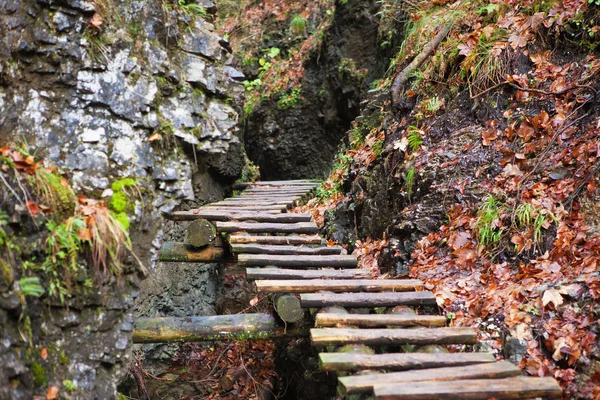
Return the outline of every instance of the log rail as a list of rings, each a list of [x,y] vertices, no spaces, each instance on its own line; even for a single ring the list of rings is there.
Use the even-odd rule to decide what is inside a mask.
[[[347,254],[341,246],[326,246],[309,214],[290,213],[288,210],[306,200],[321,183],[311,180],[235,183],[234,190],[243,190],[238,196],[188,211],[178,211],[164,216],[175,221],[190,221],[187,243],[164,243],[159,255],[161,261],[224,263],[236,262],[238,266],[245,267],[247,280],[254,282],[258,292],[271,295],[275,314],[244,314],[223,316],[138,319],[135,324],[134,343],[231,339],[250,340],[289,335],[310,335],[312,345],[319,350],[322,370],[340,372],[338,391],[341,396],[372,395],[376,400],[403,399],[498,399],[561,398],[562,390],[554,379],[525,377],[517,367],[506,361],[497,361],[491,353],[450,353],[444,345],[471,345],[477,342],[476,329],[448,327],[446,318],[437,314],[435,294],[423,289],[423,282],[413,279],[372,279],[368,270],[361,269],[355,256]],[[312,321],[307,309],[314,312],[314,328],[308,331],[305,326]],[[416,348],[416,352],[405,352],[409,348]]]

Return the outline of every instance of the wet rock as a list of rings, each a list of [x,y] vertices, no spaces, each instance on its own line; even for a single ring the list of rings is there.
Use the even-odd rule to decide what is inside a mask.
[[[211,60],[221,61],[223,58],[222,52],[226,51],[222,48],[220,43],[223,39],[219,36],[211,32],[212,30],[212,26],[200,18],[196,18],[194,29],[185,32],[182,36],[181,48],[190,53],[200,55]]]

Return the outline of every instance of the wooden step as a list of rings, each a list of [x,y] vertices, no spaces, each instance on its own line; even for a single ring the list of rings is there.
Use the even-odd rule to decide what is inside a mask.
[[[284,192],[280,191],[273,192],[243,192],[237,197],[232,198],[245,199],[266,199],[297,198],[301,199],[308,195],[306,191],[288,191]]]
[[[522,374],[521,370],[513,364],[507,361],[499,361],[501,362],[479,364],[464,366],[457,366],[397,372],[348,376],[337,378],[340,384],[339,391],[341,395],[346,395],[362,393],[371,393],[374,386],[383,385],[404,383],[405,387],[407,383],[411,383],[422,381],[446,381],[464,379],[485,379],[504,378],[518,376]]]
[[[313,222],[281,223],[270,223],[248,222],[226,221],[217,221],[216,225],[218,232],[237,232],[242,231],[250,233],[286,233],[309,234],[319,233],[319,227]]]
[[[259,211],[264,212],[276,212],[281,213],[287,211],[288,208],[286,204],[282,205],[275,206],[265,205],[246,206],[232,205],[206,205],[197,209],[200,210],[214,211],[243,212]]]
[[[238,264],[241,266],[265,266],[270,265],[282,267],[317,268],[324,267],[347,268],[355,268],[357,264],[357,260],[356,256],[350,255],[333,255],[329,256],[325,255],[267,255],[241,254],[238,257]]]
[[[327,371],[340,371],[381,370],[399,371],[403,370],[437,368],[496,362],[495,356],[491,353],[454,353],[446,354],[406,353],[368,354],[346,353],[319,353],[321,368]]]
[[[256,244],[285,245],[319,245],[324,244],[324,240],[319,236],[300,236],[296,235],[280,236],[267,236],[245,235],[231,235],[229,238],[229,243],[234,244],[247,244],[251,243]]]
[[[450,400],[486,400],[493,397],[497,400],[518,400],[539,398],[550,399],[559,399],[562,395],[562,389],[554,379],[549,377],[526,377],[521,376],[502,379],[479,379],[438,382],[415,382],[408,385],[405,383],[377,385],[373,388],[376,400],[435,400],[439,399]]]
[[[337,328],[315,328],[311,330],[311,339],[314,346],[319,347],[331,345],[362,344],[368,345],[411,344],[418,344],[422,345],[431,344],[475,344],[477,340],[477,334],[475,328],[438,328],[390,329],[359,329]]]
[[[165,218],[176,221],[191,221],[199,219],[205,219],[211,221],[251,221],[260,222],[283,223],[310,222],[312,218],[311,214],[293,213],[283,213],[279,212],[275,213],[243,211],[230,210],[226,211],[214,210],[205,210],[177,211],[170,214],[164,214]]]
[[[329,255],[340,254],[344,249],[340,246],[326,246],[314,247],[279,245],[244,244],[231,244],[231,251],[234,253],[261,254],[268,254],[291,255],[297,254],[312,255]],[[292,214],[281,214],[284,215],[294,215]]]
[[[289,207],[293,206],[294,202],[293,200],[269,200],[259,201],[243,199],[238,201],[221,201],[213,203],[208,204],[202,207],[216,208],[214,207],[243,207],[266,206],[276,206],[274,207],[284,206]]]
[[[345,314],[323,313],[317,313],[314,326],[321,327],[351,326],[366,327],[384,327],[388,326],[407,327],[421,326],[426,327],[441,327],[446,326],[447,320],[444,316],[422,315],[404,315],[382,314]]]
[[[360,280],[330,280],[319,279],[315,280],[260,280],[255,282],[258,291],[262,292],[275,293],[287,292],[296,293],[304,293],[324,291],[335,292],[370,292],[393,291],[399,292],[404,291],[413,291],[416,287],[420,287],[424,284],[419,280],[374,280],[370,279]]]
[[[299,279],[357,279],[369,277],[370,275],[369,271],[360,269],[332,270],[334,269],[312,270],[284,269],[277,268],[246,268],[246,277],[248,280],[269,279],[277,279],[281,280],[286,279],[294,280]]]
[[[284,203],[298,201],[302,199],[302,196],[295,195],[281,196],[267,195],[269,196],[247,196],[228,198],[222,200],[218,203],[228,203],[226,204],[235,203]]]
[[[402,292],[400,293],[317,293],[301,294],[301,298],[302,306],[308,308],[315,307],[342,306],[340,307],[359,308],[368,307],[372,308],[377,307],[392,307],[398,305],[417,305],[436,304],[436,299],[432,292]]]

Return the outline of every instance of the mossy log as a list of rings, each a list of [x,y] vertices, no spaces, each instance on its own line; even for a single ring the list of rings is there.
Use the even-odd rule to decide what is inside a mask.
[[[232,261],[227,255],[224,248],[216,245],[213,245],[200,249],[195,248],[185,243],[165,242],[159,251],[159,260],[165,262],[196,262],[200,263],[204,262],[209,263]]]
[[[269,268],[246,268],[246,277],[248,280],[271,279],[285,280],[286,279],[294,280],[299,279],[321,279],[325,278],[334,279],[356,279],[367,278],[370,274],[368,270],[356,269],[336,270],[332,269],[310,270],[291,269]]]
[[[407,371],[395,372],[385,374],[379,373],[364,375],[357,375],[344,377],[340,377],[339,381],[343,389],[341,395],[364,393],[368,393],[372,392],[374,386],[380,385],[391,384],[410,383],[422,381],[444,381],[462,379],[492,379],[512,377],[521,375],[521,370],[511,363],[507,361],[499,361],[501,362],[479,364],[464,366],[457,366]]]
[[[314,235],[312,236],[300,236],[296,235],[282,236],[266,236],[244,235],[230,235],[228,241],[232,244],[251,244],[249,243],[258,244],[285,245],[299,245],[304,244],[308,245],[313,244],[324,244],[324,240],[319,236]]]
[[[310,222],[312,218],[311,214],[271,212],[255,212],[231,210],[223,211],[217,209],[207,210],[197,210],[187,211],[178,211],[168,214],[162,214],[166,218],[175,221],[192,221],[200,219],[204,219],[210,221],[251,221],[260,222],[283,223]]]
[[[305,310],[301,307],[300,300],[295,296],[291,294],[279,294],[274,297],[273,302],[275,310],[277,314],[284,322],[289,323],[298,323],[304,319]]]
[[[273,316],[266,314],[236,314],[232,315],[184,317],[140,318],[135,321],[133,336],[134,343],[149,343],[182,342],[217,340],[244,340],[261,339],[276,336],[281,332]]]
[[[357,344],[374,345],[430,344],[475,344],[477,340],[477,334],[475,329],[471,328],[438,328],[390,329],[365,329],[323,328],[321,329],[311,329],[311,339],[314,346],[319,347],[331,345]]]
[[[214,224],[208,221],[203,219],[199,219],[190,223],[187,228],[187,241],[189,245],[196,248],[200,248],[214,242],[217,236],[217,230]]]
[[[549,377],[527,377],[521,376],[502,379],[480,379],[458,380],[439,382],[412,382],[408,385],[404,383],[379,385],[374,386],[374,393],[377,400],[409,400],[432,399],[457,400],[486,400],[490,398],[516,400],[536,398],[553,399],[559,399],[562,395],[562,389],[554,379]]]
[[[364,355],[354,354],[345,354],[341,352],[334,353],[321,353],[319,356],[322,369],[328,371],[357,371],[365,369],[399,371],[405,370],[435,368],[458,366],[496,362],[494,355],[490,353],[465,353],[441,354],[414,354],[396,353]]]

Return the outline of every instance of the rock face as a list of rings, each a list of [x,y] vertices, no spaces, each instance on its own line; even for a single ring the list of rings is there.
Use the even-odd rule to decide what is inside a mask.
[[[74,186],[91,197],[110,196],[114,181],[132,177],[143,190],[143,198],[138,199],[130,212],[132,241],[142,259],[150,266],[158,245],[162,226],[159,212],[171,210],[185,200],[194,202],[197,193],[205,192],[211,201],[222,197],[229,183],[241,174],[244,156],[238,133],[236,107],[243,92],[243,75],[232,66],[231,50],[226,40],[214,32],[213,25],[176,2],[131,0],[127,2],[74,0],[9,0],[0,2],[0,145],[23,141],[49,164],[65,169],[73,179]],[[137,282],[131,272],[124,282],[108,284],[93,294],[76,295],[69,309],[59,305],[40,303],[31,316],[32,343],[26,343],[18,329],[21,312],[17,304],[0,297],[0,398],[26,399],[44,395],[49,385],[61,386],[61,398],[110,399],[116,395],[116,383],[125,375],[131,338],[133,300]],[[78,390],[69,392],[62,388],[63,380],[72,380]],[[216,12],[213,1],[204,1],[200,4],[210,13]],[[41,360],[31,353],[47,348],[48,357]]]
[[[305,73],[301,83],[302,98],[298,104],[286,109],[279,109],[270,101],[261,103],[248,117],[245,129],[245,143],[250,159],[260,167],[262,179],[322,178],[328,173],[341,141],[359,111],[359,104],[368,89],[368,82],[383,75],[387,61],[384,53],[378,44],[377,1],[351,0],[336,8],[334,22],[326,32],[321,51],[304,62]],[[265,37],[278,37],[289,29],[286,25],[273,23],[272,32],[265,32]],[[270,40],[261,47],[279,47],[280,43]]]

